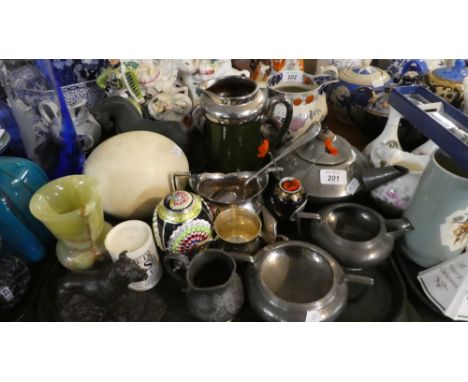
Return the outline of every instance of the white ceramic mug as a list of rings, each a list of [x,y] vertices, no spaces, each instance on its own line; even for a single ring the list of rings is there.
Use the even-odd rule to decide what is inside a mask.
[[[105,241],[105,246],[111,257],[114,262],[118,260],[120,252],[127,251],[127,257],[135,261],[141,268],[146,270],[147,276],[145,280],[137,282],[130,283],[128,288],[138,291],[145,291],[154,287],[160,280],[162,276],[162,269],[153,237],[152,231],[150,226],[144,222],[137,220],[130,220],[119,224],[112,228],[107,235]]]

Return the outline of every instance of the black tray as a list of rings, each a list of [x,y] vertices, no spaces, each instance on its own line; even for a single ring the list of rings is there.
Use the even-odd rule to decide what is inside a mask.
[[[350,284],[348,304],[338,321],[398,321],[402,319],[406,300],[406,287],[391,257],[390,258],[382,264],[372,269],[365,270],[360,273],[374,278],[375,284],[371,287]],[[182,286],[166,273],[157,286],[147,293],[156,293],[163,298],[167,305],[167,310],[162,321],[174,322],[181,321],[195,321],[187,309]],[[37,308],[39,321],[57,321],[54,297],[56,281],[65,275],[66,270],[55,260],[40,295]],[[246,302],[234,321],[245,321],[249,322],[262,321],[254,312]]]
[[[0,315],[0,321],[4,322],[23,321],[37,321],[38,319],[36,309],[36,304],[39,299],[39,295],[42,287],[48,275],[52,264],[55,259],[55,253],[53,256],[49,256],[39,263],[28,264],[31,277],[30,283],[28,289],[21,302],[11,310],[6,313]]]
[[[418,273],[426,269],[418,265],[408,258],[402,251],[397,249],[394,257],[397,265],[405,282],[408,287],[409,296],[412,303],[419,314],[424,321],[454,321],[445,316],[432,302],[425,294],[417,278]]]

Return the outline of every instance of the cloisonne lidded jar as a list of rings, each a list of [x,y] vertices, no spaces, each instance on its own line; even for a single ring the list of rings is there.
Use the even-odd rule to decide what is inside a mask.
[[[212,229],[213,217],[208,207],[201,197],[195,194],[185,191],[174,191],[166,196],[158,205],[154,211],[153,220],[153,230],[157,245],[168,254],[175,254],[187,256],[192,256],[197,250],[201,243],[212,239]]]

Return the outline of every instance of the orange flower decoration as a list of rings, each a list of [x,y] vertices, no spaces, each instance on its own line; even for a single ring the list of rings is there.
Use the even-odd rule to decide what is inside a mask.
[[[332,145],[334,144],[333,143],[331,138],[327,138],[325,141],[325,146],[327,150],[330,154],[336,156],[338,153],[338,149]]]
[[[309,77],[304,76],[303,79],[303,83],[307,85],[311,84],[312,81],[311,80]]]
[[[306,97],[306,104],[311,104],[309,103],[313,102],[314,98],[314,96],[312,95],[310,95]]]
[[[261,145],[257,148],[258,152],[257,157],[260,158],[264,158],[268,153],[270,144],[268,139],[264,139]]]
[[[302,102],[302,99],[300,98],[295,98],[293,101],[293,103],[295,106],[299,106]]]

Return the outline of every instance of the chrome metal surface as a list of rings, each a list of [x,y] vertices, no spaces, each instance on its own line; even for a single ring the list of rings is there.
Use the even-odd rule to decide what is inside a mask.
[[[266,102],[266,97],[255,81],[243,77],[235,76],[228,76],[221,78],[211,80],[200,85],[200,89],[202,92],[200,99],[200,104],[204,111],[206,118],[215,123],[224,124],[242,124],[255,119],[263,113]]]
[[[250,303],[254,310],[265,319],[271,321],[304,321],[312,319],[318,321],[330,321],[336,319],[346,304],[348,288],[343,279],[344,272],[337,262],[325,250],[308,243],[299,241],[276,242],[266,246],[252,257],[253,263],[247,271],[247,287]]]

